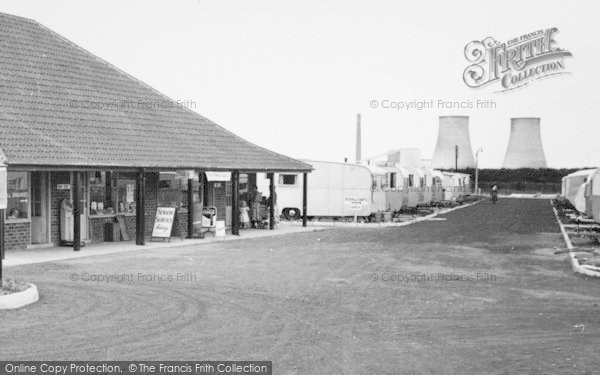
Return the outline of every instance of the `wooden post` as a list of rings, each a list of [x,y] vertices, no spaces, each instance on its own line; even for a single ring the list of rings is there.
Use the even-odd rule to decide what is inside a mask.
[[[302,226],[305,227],[307,226],[307,173],[303,173],[303,201],[302,206],[303,204],[302,219]]]
[[[187,182],[188,194],[187,192],[188,206],[188,211],[187,220],[188,218],[187,231],[188,231],[187,238],[193,238],[193,226],[194,218],[193,209],[194,205],[193,198],[194,194],[193,193],[193,181],[190,177]]]
[[[232,173],[232,235],[239,235],[240,217],[239,186],[239,170],[233,170]]]
[[[79,189],[79,182],[80,172],[74,172],[73,177],[72,195],[73,201],[73,251],[80,251],[81,239],[81,215]]]
[[[144,170],[143,169],[138,172],[137,176],[136,193],[136,245],[145,245],[145,201],[144,197],[145,191],[145,184],[146,182]]]
[[[2,275],[3,263],[2,264],[5,254],[5,240],[4,236],[5,230],[5,221],[4,223],[5,210],[1,208],[0,213],[0,287],[2,287],[2,283],[3,277]]]
[[[271,173],[268,175],[269,179],[270,201],[271,202],[269,210],[269,228],[270,230],[274,230],[275,226],[275,214],[274,210],[275,202],[275,192],[274,177],[274,173]]]

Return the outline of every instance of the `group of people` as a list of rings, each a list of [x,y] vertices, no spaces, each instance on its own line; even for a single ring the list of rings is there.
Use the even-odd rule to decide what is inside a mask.
[[[276,199],[276,195],[273,191],[273,200],[270,196],[268,199],[262,195],[262,193],[258,190],[256,185],[253,185],[249,195],[249,202],[242,200],[240,204],[240,222],[241,228],[255,228],[260,227],[261,223],[266,219],[268,219],[268,208],[273,204],[277,212]]]

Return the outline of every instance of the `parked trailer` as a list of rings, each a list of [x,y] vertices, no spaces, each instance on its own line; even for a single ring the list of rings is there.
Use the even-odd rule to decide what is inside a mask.
[[[376,212],[379,211],[385,211],[387,206],[386,201],[386,195],[385,188],[387,184],[387,180],[386,171],[380,167],[374,165],[370,165],[366,167],[368,167],[371,172],[372,178],[372,210]]]
[[[419,195],[420,194],[417,188],[417,183],[419,176],[416,168],[402,167],[396,166],[399,170],[403,177],[403,186],[404,190],[402,207],[413,208],[417,207],[420,201],[424,200],[424,197]]]
[[[385,211],[398,212],[402,207],[405,193],[404,188],[404,177],[400,169],[392,165],[382,165],[378,167],[385,173],[385,181],[386,183],[383,189],[385,196]]]
[[[368,167],[361,165],[344,163],[303,160],[313,166],[313,171],[308,175],[307,196],[307,217],[353,217],[368,218],[375,212],[372,187],[373,183],[373,174]],[[288,219],[296,219],[301,217],[303,185],[302,176],[298,174],[286,174],[280,173],[275,175],[278,213]],[[261,177],[257,176],[257,184],[260,190],[268,191],[268,181],[263,173]],[[361,210],[355,210],[357,204],[350,204],[350,200],[363,202]]]
[[[431,191],[432,185],[433,177],[430,171],[426,168],[416,168],[419,179],[417,183],[418,188],[416,189],[419,194],[419,205],[430,205],[432,201],[433,196],[432,189]]]
[[[586,169],[584,170],[576,171],[562,178],[561,182],[561,193],[580,213],[586,213],[586,185],[594,175],[597,169]],[[592,196],[588,192],[587,196]]]
[[[432,177],[432,203],[438,203],[444,200],[444,195],[443,186],[444,176],[442,172],[437,170],[430,170]]]
[[[470,181],[470,175],[462,173],[454,172],[442,172],[444,179],[443,185],[445,191],[444,194],[444,200],[455,200],[463,196],[471,194]]]
[[[600,223],[600,168],[598,169],[594,169],[594,172],[591,174],[588,182],[589,186],[587,190],[586,199],[586,214],[591,217],[597,222]]]

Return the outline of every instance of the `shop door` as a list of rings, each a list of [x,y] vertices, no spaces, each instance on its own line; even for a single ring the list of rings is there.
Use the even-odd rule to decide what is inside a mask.
[[[31,172],[31,244],[45,244],[49,242],[49,199],[48,176],[47,172]]]

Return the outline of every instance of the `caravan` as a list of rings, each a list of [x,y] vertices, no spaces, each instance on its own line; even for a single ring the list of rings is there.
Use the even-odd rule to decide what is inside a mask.
[[[368,167],[355,164],[304,160],[313,166],[313,172],[308,175],[307,194],[307,217],[350,218],[356,216],[367,220],[376,211],[378,205],[382,207],[385,203],[383,195],[373,195],[373,186],[374,180],[372,171]],[[302,213],[302,176],[298,174],[288,174],[281,173],[275,174],[278,214],[290,220],[299,219]],[[257,184],[260,190],[268,190],[268,180],[265,175],[257,174]]]

